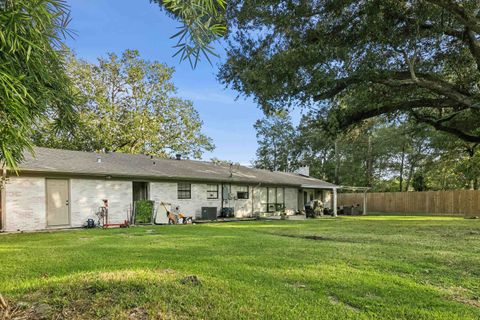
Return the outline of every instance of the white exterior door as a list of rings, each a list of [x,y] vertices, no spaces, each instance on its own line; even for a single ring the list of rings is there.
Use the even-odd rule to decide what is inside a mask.
[[[46,203],[47,215],[47,226],[58,226],[69,225],[69,181],[64,179],[46,179],[46,195],[47,199]]]

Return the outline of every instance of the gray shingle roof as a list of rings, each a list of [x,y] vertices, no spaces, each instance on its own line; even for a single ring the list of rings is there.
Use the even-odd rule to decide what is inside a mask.
[[[128,178],[170,180],[186,180],[245,183],[271,185],[302,186],[320,188],[332,188],[336,185],[313,178],[294,173],[276,172],[251,168],[243,166],[235,167],[231,170],[228,164],[216,164],[212,162],[187,160],[177,160],[157,158],[144,155],[136,155],[120,153],[98,153],[42,148],[36,147],[34,156],[28,154],[20,165],[20,172],[58,173],[65,174],[93,176],[106,176]],[[101,162],[96,161],[101,157]]]

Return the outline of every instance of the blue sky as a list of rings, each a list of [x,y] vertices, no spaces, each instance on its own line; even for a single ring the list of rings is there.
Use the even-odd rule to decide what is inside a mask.
[[[156,4],[150,4],[149,0],[68,0],[71,10],[72,21],[69,27],[77,34],[66,42],[81,58],[92,62],[107,52],[121,53],[124,49],[138,49],[143,58],[163,62],[175,68],[174,82],[178,89],[178,96],[192,100],[204,123],[203,132],[213,139],[216,148],[213,152],[204,154],[203,159],[215,157],[247,164],[254,159],[257,145],[253,123],[264,115],[252,101],[241,98],[235,100],[237,93],[224,87],[216,79],[216,74],[222,59],[213,59],[214,67],[206,61],[200,63],[194,71],[188,63],[179,63],[178,58],[171,58],[175,51],[172,47],[176,42],[169,37],[177,32],[177,28],[180,24],[166,16]],[[217,52],[223,56],[224,49],[218,44]]]

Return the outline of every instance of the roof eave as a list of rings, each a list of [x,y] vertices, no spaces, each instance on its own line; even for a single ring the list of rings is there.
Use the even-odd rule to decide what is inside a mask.
[[[231,183],[235,183],[253,185],[261,187],[262,186],[283,186],[297,188],[302,186],[298,184],[287,183],[269,182],[253,181],[231,178],[208,178],[190,177],[168,176],[136,175],[122,175],[113,173],[103,172],[91,173],[67,171],[55,171],[36,169],[22,169],[20,168],[18,172],[13,171],[9,171],[8,174],[21,176],[23,174],[43,175],[50,176],[66,176],[85,177],[109,179],[125,179],[159,181],[183,181],[202,182]]]
[[[336,189],[339,187],[335,185],[313,184],[302,184],[301,187],[304,188],[321,189]]]

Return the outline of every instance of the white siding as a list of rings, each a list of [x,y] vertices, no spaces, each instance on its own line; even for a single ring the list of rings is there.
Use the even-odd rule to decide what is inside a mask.
[[[188,216],[192,216],[197,218],[201,218],[201,207],[217,207],[217,214],[220,214],[221,206],[221,184],[218,185],[218,199],[207,199],[208,184],[196,183],[191,183],[191,199],[178,199],[177,192],[177,182],[150,182],[150,199],[155,201],[155,206],[158,206],[162,202],[171,204],[172,208],[179,206],[181,212]]]
[[[37,230],[46,228],[46,207],[45,178],[19,177],[10,177],[7,182],[5,193],[6,199],[6,206],[5,231],[26,231]]]
[[[102,199],[109,199],[109,223],[121,223],[126,220],[132,203],[132,181],[123,181],[92,179],[70,179],[71,197],[70,196],[71,209],[71,227],[80,227],[90,218],[97,220],[96,213],[103,204]]]

